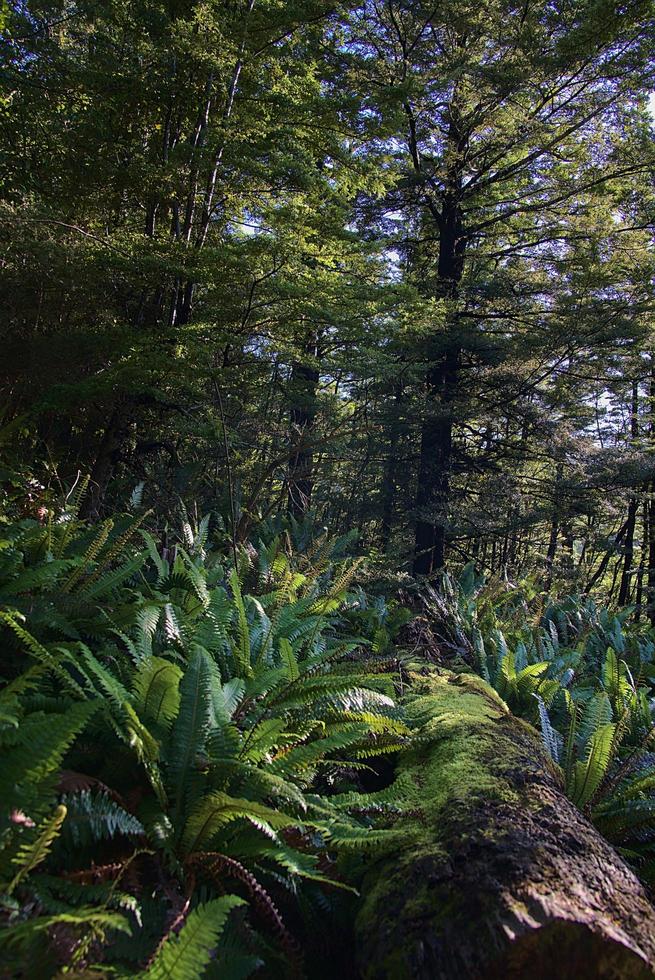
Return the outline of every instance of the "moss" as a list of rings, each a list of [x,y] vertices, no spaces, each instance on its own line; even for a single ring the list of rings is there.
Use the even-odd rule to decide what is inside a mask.
[[[460,845],[466,840],[467,816],[490,803],[514,805],[520,802],[515,780],[517,769],[525,767],[525,748],[517,747],[515,723],[502,699],[482,680],[474,676],[437,673],[413,677],[413,693],[407,704],[407,714],[417,728],[415,746],[399,758],[398,775],[406,789],[404,804],[406,814],[394,836],[393,851],[368,873],[356,928],[364,942],[385,948],[385,977],[407,977],[408,961],[421,946],[423,933],[438,934],[441,921],[455,917],[469,918],[463,896],[452,887],[454,877],[448,848],[453,822],[457,825]],[[492,821],[485,828],[485,836],[503,833]],[[405,924],[399,945],[399,919]]]
[[[507,706],[484,681],[470,675],[434,674],[420,678],[415,695],[406,709],[411,720],[421,725],[417,733],[418,748],[409,751],[400,761],[399,770],[412,778],[418,791],[414,797],[430,823],[440,822],[442,810],[455,803],[476,806],[480,798],[513,799],[515,795],[509,779],[503,778],[503,770],[512,771],[512,743],[503,746],[502,765],[498,761],[498,722],[508,716]]]

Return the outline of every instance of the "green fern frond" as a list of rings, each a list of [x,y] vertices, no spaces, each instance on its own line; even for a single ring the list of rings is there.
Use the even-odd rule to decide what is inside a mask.
[[[26,799],[38,801],[37,811],[48,805],[49,797],[40,800],[40,784],[57,771],[67,750],[87,723],[97,707],[97,703],[87,702],[72,705],[64,714],[56,715],[36,714],[22,719],[18,733],[18,744],[4,752],[3,766],[0,770],[0,797],[6,806],[27,807]]]
[[[7,887],[7,894],[11,894],[14,890],[47,856],[55,840],[58,836],[67,814],[67,807],[61,803],[55,810],[54,814],[43,822],[37,827],[32,841],[22,843],[12,861],[19,869]]]
[[[80,929],[92,929],[98,937],[109,931],[116,931],[131,934],[131,925],[125,916],[116,912],[93,908],[80,908],[75,910],[47,916],[38,916],[0,930],[0,947],[22,947],[47,934],[50,929],[57,926],[65,926],[75,930]]]
[[[45,668],[55,674],[62,683],[77,696],[85,697],[85,692],[70,673],[62,667],[61,658],[57,657],[34,637],[20,622],[24,618],[20,613],[0,611],[0,621],[5,623],[23,643],[31,655]]]
[[[609,723],[597,728],[589,740],[586,757],[583,762],[575,762],[572,784],[570,788],[569,795],[573,802],[582,809],[590,802],[607,774],[612,755],[616,725]]]
[[[136,672],[133,683],[134,706],[140,715],[168,729],[178,714],[180,703],[180,693],[179,688],[182,671],[176,664],[158,657],[153,657],[140,665]]]
[[[133,519],[124,532],[120,534],[103,557],[98,566],[86,581],[85,588],[94,583],[102,574],[105,569],[120,556],[122,556],[128,543],[144,521],[150,516],[153,510],[149,510]],[[144,556],[139,556],[139,566],[143,564]]]
[[[294,824],[294,818],[278,810],[250,800],[232,797],[222,792],[215,792],[205,795],[193,809],[186,822],[182,839],[182,843],[185,853],[192,853],[211,840],[221,828],[235,820],[246,819],[254,822],[259,826],[262,822],[274,828],[281,828]]]
[[[187,804],[192,784],[198,782],[197,758],[203,749],[213,724],[213,688],[217,675],[215,665],[207,652],[196,647],[191,655],[189,663],[180,683],[180,708],[170,735],[167,753],[169,778],[176,806],[174,824],[179,825],[182,814]]]
[[[100,525],[96,536],[87,549],[79,564],[60,588],[63,593],[70,592],[73,587],[85,573],[87,569],[96,559],[106,542],[114,526],[114,522],[111,518]]]
[[[88,789],[72,794],[67,794],[62,798],[68,811],[68,817],[65,827],[65,832],[72,842],[74,848],[91,841],[95,842],[105,839],[111,839],[118,835],[129,837],[137,837],[144,834],[144,828],[139,820],[105,792],[93,793]]]
[[[187,980],[191,977],[200,977],[210,961],[212,953],[226,925],[231,911],[246,902],[234,895],[224,895],[194,909],[191,913],[177,936],[168,936],[149,968],[140,975],[140,980]]]
[[[250,636],[245,607],[241,591],[238,573],[233,568],[229,579],[237,616],[237,640],[233,647],[237,670],[238,674],[245,677],[252,675]]]
[[[85,580],[82,592],[84,599],[88,601],[106,597],[118,590],[142,568],[144,563],[144,555],[138,555],[116,568],[101,575],[93,575]]]

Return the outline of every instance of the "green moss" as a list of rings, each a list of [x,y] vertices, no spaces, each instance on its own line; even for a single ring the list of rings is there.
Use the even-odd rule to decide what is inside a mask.
[[[420,807],[428,824],[440,823],[443,809],[453,804],[473,804],[481,798],[512,799],[516,796],[497,765],[490,767],[490,758],[497,759],[498,722],[509,714],[506,705],[484,681],[471,675],[433,674],[416,679],[415,694],[407,708],[410,719],[420,726],[417,733],[418,747],[410,751],[401,759],[399,769],[414,782],[416,789],[413,802]],[[511,741],[506,751],[504,745],[502,769],[512,770]]]
[[[476,676],[435,673],[413,677],[412,695],[407,704],[407,713],[416,730],[415,744],[399,759],[398,776],[403,782],[405,815],[393,836],[393,851],[369,872],[364,889],[364,898],[357,921],[357,932],[371,942],[387,945],[384,937],[397,934],[399,918],[419,931],[416,935],[403,934],[403,948],[389,941],[385,976],[407,976],[408,947],[420,941],[420,930],[438,934],[440,921],[458,915],[463,897],[452,890],[445,842],[454,818],[460,830],[467,826],[466,814],[489,801],[519,802],[513,773],[524,764],[507,706],[485,682]]]

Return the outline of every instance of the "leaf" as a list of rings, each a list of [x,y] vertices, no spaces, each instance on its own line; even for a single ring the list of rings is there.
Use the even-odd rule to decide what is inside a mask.
[[[227,895],[200,905],[191,912],[179,934],[167,938],[149,968],[138,976],[143,980],[195,980],[202,975],[205,968],[209,964],[212,952],[216,947],[217,942],[225,927],[230,912],[235,908],[245,904],[243,900],[233,895]]]
[[[286,668],[288,679],[291,681],[296,680],[300,675],[297,661],[291,644],[287,638],[281,637],[278,642],[278,646],[283,664]]]
[[[613,755],[614,739],[616,728],[615,724],[605,724],[596,730],[589,741],[588,746],[587,756],[584,762],[576,762],[573,775],[573,785],[569,795],[573,802],[582,809],[590,802],[606,775]]]
[[[237,612],[237,642],[232,645],[238,673],[246,677],[252,675],[250,637],[244,602],[241,592],[238,572],[233,568],[229,580],[233,595],[234,604]]]
[[[197,774],[196,761],[198,755],[204,747],[209,732],[213,726],[214,680],[216,676],[216,667],[206,650],[196,646],[191,655],[189,663],[180,683],[180,706],[169,740],[169,774],[175,800],[175,814],[173,822],[177,826],[187,801],[192,781]]]
[[[537,699],[539,714],[542,737],[545,745],[553,761],[559,763],[562,744],[562,739],[560,734],[553,728],[545,705],[543,699],[538,695],[534,695]]]
[[[54,841],[58,836],[67,814],[67,807],[61,804],[55,808],[54,814],[40,825],[36,831],[36,839],[30,843],[24,843],[19,849],[17,855],[13,858],[12,863],[20,868],[7,888],[7,893],[11,894],[17,885],[39,864],[46,858]]]
[[[140,715],[168,728],[177,716],[180,704],[180,693],[179,688],[182,671],[176,664],[158,657],[153,657],[138,667],[133,683],[134,705]]]
[[[275,828],[282,828],[296,823],[294,818],[280,811],[246,799],[234,798],[218,790],[208,794],[199,801],[187,820],[182,841],[185,852],[190,854],[208,841],[225,825],[235,820],[245,818],[253,821],[257,825],[263,822]]]

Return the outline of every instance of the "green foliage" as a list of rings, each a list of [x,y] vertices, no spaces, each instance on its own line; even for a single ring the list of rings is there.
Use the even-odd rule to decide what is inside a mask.
[[[263,941],[274,971],[296,953],[279,905],[289,910],[303,885],[345,888],[328,873],[340,850],[374,846],[385,836],[358,817],[358,807],[333,789],[371,758],[399,750],[411,734],[396,708],[386,662],[368,651],[380,628],[347,593],[359,564],[330,560],[336,548],[325,541],[299,562],[274,540],[238,554],[239,572],[209,543],[210,520],[184,530],[185,543],[163,553],[156,539],[132,520],[113,519],[94,532],[74,517],[67,522],[5,524],[3,632],[25,664],[2,692],[2,876],[6,914],[5,935],[15,957],[32,957],[42,933],[68,926],[77,966],[91,968],[97,951],[114,941],[117,929],[131,929],[144,938],[131,949],[119,942],[104,951],[119,969],[144,970],[143,976],[201,977],[217,949],[230,909],[244,905],[237,919],[241,952],[251,967],[260,961]],[[146,895],[151,882],[164,883],[159,910],[152,910]],[[55,969],[61,950],[53,945],[45,975]],[[353,624],[373,633],[373,641],[352,634]],[[248,905],[257,911],[259,939],[247,914]],[[226,877],[233,896],[223,897]]]
[[[213,900],[197,907],[191,912],[178,935],[171,937],[167,937],[148,969],[141,976],[145,980],[166,980],[170,978],[189,980],[202,975],[232,910],[242,904],[242,900],[235,896],[225,896]]]
[[[591,817],[601,831],[627,855],[646,878],[652,878],[651,857],[655,839],[655,781],[651,749],[655,732],[652,716],[655,647],[652,629],[629,624],[626,610],[614,615],[588,599],[567,597],[558,603],[551,601],[542,613],[530,613],[530,593],[485,582],[469,565],[458,579],[447,577],[441,592],[428,592],[427,607],[434,615],[436,632],[460,662],[486,679],[514,712],[538,726],[550,757],[562,767],[567,795]]]

